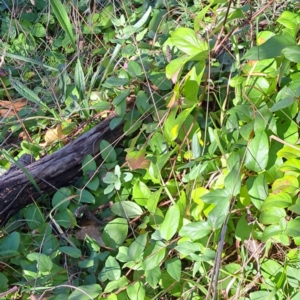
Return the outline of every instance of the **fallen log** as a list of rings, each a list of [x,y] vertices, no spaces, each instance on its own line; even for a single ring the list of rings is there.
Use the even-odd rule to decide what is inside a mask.
[[[123,124],[118,125],[114,130],[109,129],[109,124],[114,115],[103,121],[87,132],[78,138],[52,154],[41,159],[25,167],[35,181],[35,186],[21,169],[13,169],[0,177],[0,226],[4,226],[9,219],[27,205],[38,199],[43,195],[51,194],[61,187],[70,185],[77,178],[81,175],[81,165],[84,158],[87,154],[96,155],[99,151],[99,147],[100,141],[104,139],[111,143],[117,142],[121,139],[123,132]]]

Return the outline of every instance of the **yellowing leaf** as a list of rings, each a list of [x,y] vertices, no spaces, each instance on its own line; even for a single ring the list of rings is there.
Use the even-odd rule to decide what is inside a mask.
[[[193,190],[191,196],[194,202],[198,204],[203,204],[204,207],[204,203],[201,199],[201,197],[209,192],[206,188],[202,187],[198,188],[197,188]]]
[[[56,141],[60,141],[64,139],[65,135],[62,133],[61,124],[59,124],[53,129],[49,129],[46,131],[45,138],[45,143],[39,145],[44,146],[48,146],[55,142]]]

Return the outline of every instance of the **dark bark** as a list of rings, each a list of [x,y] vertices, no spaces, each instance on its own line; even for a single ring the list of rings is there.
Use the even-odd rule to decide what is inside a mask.
[[[29,204],[38,199],[43,195],[51,194],[61,187],[70,185],[77,177],[81,175],[81,164],[84,157],[88,154],[94,155],[99,153],[99,147],[100,141],[104,139],[111,143],[116,143],[121,139],[123,132],[123,123],[113,130],[109,130],[109,124],[112,116],[99,124],[92,129],[54,153],[39,160],[25,167],[32,177],[38,187],[38,189],[33,185],[28,177],[23,171],[14,169],[0,176],[0,226],[4,226],[10,217]]]

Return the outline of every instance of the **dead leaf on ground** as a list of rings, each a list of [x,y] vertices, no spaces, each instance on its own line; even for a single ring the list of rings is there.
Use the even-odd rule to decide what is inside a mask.
[[[88,225],[82,226],[76,233],[76,238],[81,240],[85,240],[87,234],[90,238],[91,238],[97,241],[100,246],[102,247],[106,247],[102,239],[102,237],[101,233],[99,229],[99,225],[90,224]]]
[[[25,106],[26,106],[28,102],[27,101],[25,98],[22,98],[15,100],[12,105],[11,101],[4,100],[0,100],[0,116],[4,117],[7,116],[13,116],[15,115],[15,111],[18,112]],[[13,105],[14,107],[13,109]]]
[[[65,136],[62,132],[61,124],[57,124],[56,128],[50,129],[47,130],[45,134],[45,143],[38,144],[43,147],[44,147],[48,146],[52,144],[56,141],[62,141],[65,137]]]

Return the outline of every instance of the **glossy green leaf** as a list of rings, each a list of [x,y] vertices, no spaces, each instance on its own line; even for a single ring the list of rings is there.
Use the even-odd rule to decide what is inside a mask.
[[[150,190],[144,182],[137,180],[139,181],[136,181],[133,187],[133,198],[137,204],[144,206],[148,205],[147,204],[147,202],[151,194],[151,192]]]
[[[139,235],[134,242],[132,242],[128,249],[128,256],[132,261],[137,262],[141,260],[142,259],[142,255],[146,246],[148,233],[140,235]]]
[[[77,196],[77,201],[81,202],[82,203],[95,203],[95,198],[92,193],[87,190],[83,189],[80,192],[80,190],[75,193],[79,196]]]
[[[57,213],[56,213],[54,217],[56,222],[61,226],[65,228],[72,228],[76,225],[76,220],[73,213],[68,209],[64,209],[66,210],[60,211]]]
[[[285,218],[286,217],[286,213],[284,209],[282,208],[275,207],[271,208],[267,209],[269,210],[265,210],[260,214],[259,221],[263,224],[278,224],[281,218]]]
[[[300,46],[294,45],[296,46],[291,46],[286,48],[282,50],[283,55],[289,60],[295,63],[300,63]]]
[[[185,225],[180,229],[179,234],[182,237],[186,237],[191,239],[192,240],[197,240],[201,238],[206,236],[211,233],[212,228],[209,226],[207,222],[203,221],[199,222],[197,222],[189,223]]]
[[[111,256],[110,256],[106,259],[105,264],[105,268],[104,266],[105,272],[104,270],[106,277],[107,275],[107,279],[111,281],[117,280],[119,279],[121,275],[121,271],[120,266],[115,257]]]
[[[180,254],[185,255],[183,256],[190,255],[191,253],[200,252],[201,252],[201,248],[200,244],[191,242],[189,241],[185,241],[187,242],[180,242],[175,248]]]
[[[174,204],[168,209],[163,222],[160,227],[160,233],[162,238],[168,241],[174,236],[177,231],[179,225],[180,217],[180,211],[178,205]]]
[[[263,211],[269,209],[273,207],[285,208],[291,205],[292,203],[292,199],[290,195],[282,191],[278,191],[275,193],[269,194],[268,196],[263,203],[260,209],[260,211]]]
[[[208,48],[207,43],[203,40],[199,39],[194,30],[187,28],[180,27],[175,30],[175,31],[171,33],[171,38],[169,39],[171,43],[183,52],[189,55],[196,55],[201,53],[203,57],[202,59],[204,60],[207,58],[208,54],[207,50]]]
[[[207,222],[212,229],[215,230],[216,230],[222,227],[222,226],[225,221],[229,211],[229,208],[231,197],[226,197],[228,198],[224,198],[222,202],[221,200],[209,213],[207,218]]]
[[[69,206],[70,200],[64,200],[67,198],[71,195],[71,190],[68,188],[62,187],[64,188],[60,188],[53,196],[52,201],[52,206],[58,208],[59,210],[63,210],[67,208]]]
[[[233,195],[231,196],[236,196],[240,193],[241,185],[241,175],[240,164],[239,162],[234,165],[234,166],[226,177],[224,181],[224,185],[229,194]]]
[[[110,163],[115,161],[117,156],[116,157],[116,153],[113,147],[110,143],[103,139],[102,139],[100,143],[100,151],[102,159],[106,162]]]
[[[18,250],[20,243],[20,234],[17,232],[12,232],[12,233],[5,237],[1,239],[0,250],[1,257],[2,256],[16,254]]]
[[[300,219],[298,216],[297,218],[290,220],[287,225],[287,228],[285,232],[288,235],[292,237],[299,237],[300,235]]]
[[[108,283],[104,291],[105,293],[109,293],[115,291],[116,291],[128,285],[129,284],[129,280],[124,276],[121,277],[121,278],[115,281],[112,281]]]
[[[89,284],[91,285],[81,286],[77,287],[70,295],[68,298],[68,300],[90,300],[91,298],[94,299],[96,298],[101,294],[102,290],[101,286],[98,284]]]
[[[111,210],[113,213],[123,218],[134,218],[139,216],[143,214],[143,211],[139,205],[134,202],[130,201],[119,201],[121,202],[117,202],[112,205]]]
[[[159,89],[163,91],[166,91],[171,90],[172,86],[172,82],[166,77],[165,72],[151,72],[148,77],[151,82]]]
[[[290,194],[293,195],[296,193],[299,188],[299,183],[297,177],[296,177],[292,175],[284,175],[283,177],[278,179],[273,182],[272,189],[273,193],[278,191],[282,191]]]
[[[262,237],[262,242],[266,243],[269,239],[273,238],[281,234],[282,234],[282,230],[279,225],[274,224],[276,225],[271,225],[265,228]]]
[[[78,258],[82,256],[80,249],[68,246],[64,246],[59,248],[59,251],[68,255],[74,258]]]
[[[300,173],[300,160],[298,159],[288,159],[287,161],[282,164],[279,168],[280,170],[284,172],[288,172],[292,171]]]
[[[246,151],[248,151],[246,153],[245,164],[248,169],[256,172],[260,172],[264,170],[267,165],[269,157],[268,158],[269,149],[269,145],[268,138],[267,134],[263,131],[259,131],[255,136],[250,142],[249,146]]]
[[[116,218],[105,226],[102,237],[105,244],[107,246],[111,248],[116,249],[120,247],[122,245],[126,238],[128,233],[128,227],[127,220],[122,218]]]
[[[268,195],[268,185],[265,176],[262,174],[260,174],[255,177],[251,177],[247,179],[246,184],[248,189],[248,193],[250,197],[251,202],[253,203],[256,208],[260,209],[261,205]]]
[[[40,272],[45,273],[50,272],[53,266],[53,263],[50,258],[46,255],[41,253],[31,253],[27,255],[27,258],[31,261],[37,261],[37,268]]]
[[[150,194],[149,198],[147,200],[147,206],[146,206],[148,210],[151,214],[154,214],[156,210],[157,206],[159,202],[162,191],[162,188],[160,188],[160,189]]]
[[[130,75],[131,76],[135,78],[140,76],[143,75],[143,71],[139,63],[135,62],[137,61],[130,60],[127,67],[127,70]]]
[[[179,260],[176,256],[175,258],[168,260],[165,261],[165,264],[167,271],[171,277],[175,279],[176,281],[180,281],[181,275],[181,271],[182,265],[181,260]]]
[[[156,241],[156,242],[152,244],[147,248],[146,249],[144,255],[144,260],[142,264],[145,271],[146,270],[150,270],[154,268],[159,266],[159,265],[165,257],[166,251],[166,246],[163,242],[159,241]]]
[[[149,270],[145,270],[145,275],[147,283],[154,289],[158,286],[157,285],[161,278],[161,271],[160,267],[154,267],[154,268]]]
[[[294,46],[296,43],[294,39],[291,36],[287,35],[275,35],[269,39],[264,43],[262,45],[253,47],[249,50],[246,53],[243,58],[243,59],[252,60],[262,60],[272,58],[274,58],[282,55],[282,50],[291,46]]]
[[[39,228],[45,221],[44,216],[40,210],[36,205],[28,205],[24,210],[24,217],[26,220],[27,224],[31,230],[33,230]]]
[[[164,135],[168,141],[174,141],[177,137],[180,129],[183,123],[186,119],[189,114],[191,113],[194,108],[195,107],[191,107],[191,108],[183,110],[176,118],[177,113],[177,109],[172,110],[170,114],[167,118],[164,124]]]
[[[130,300],[136,300],[145,299],[145,296],[146,292],[143,283],[138,281],[133,284],[128,286],[126,290],[128,296]]]

